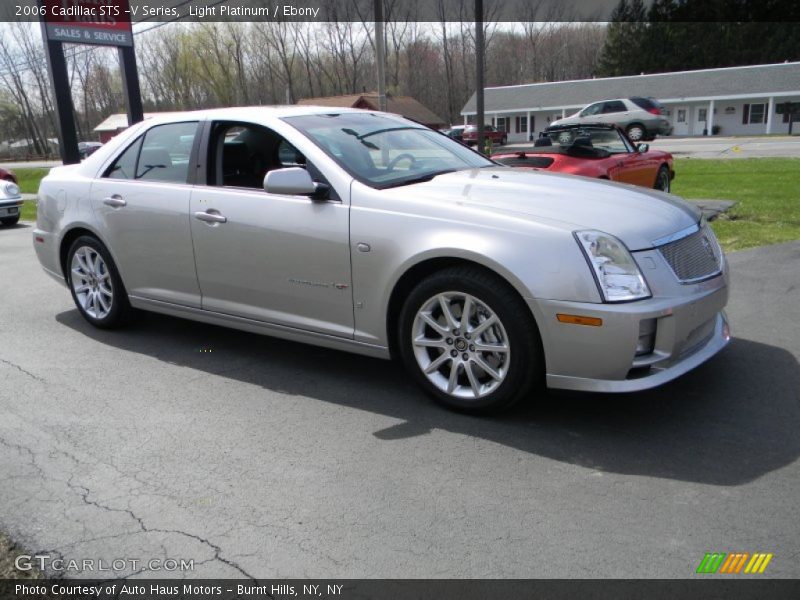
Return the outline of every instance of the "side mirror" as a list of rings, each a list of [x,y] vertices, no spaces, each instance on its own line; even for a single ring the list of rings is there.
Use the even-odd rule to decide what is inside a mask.
[[[324,184],[314,182],[307,170],[301,167],[291,167],[287,168],[279,169],[269,171],[266,175],[263,183],[264,189],[267,193],[285,195],[305,195],[318,197],[328,191],[328,186]]]
[[[645,143],[641,143],[636,146],[636,147],[639,153],[645,153],[649,151],[649,144]]]

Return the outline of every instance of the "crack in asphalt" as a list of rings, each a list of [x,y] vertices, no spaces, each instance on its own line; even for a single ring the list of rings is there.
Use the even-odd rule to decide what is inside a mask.
[[[110,539],[140,533],[158,533],[178,535],[195,540],[211,549],[215,555],[210,559],[196,563],[199,565],[214,561],[218,561],[237,571],[250,580],[257,581],[256,577],[250,574],[235,561],[225,558],[222,554],[222,548],[209,540],[198,535],[180,530],[155,528],[149,528],[142,519],[131,510],[111,507],[89,498],[91,490],[85,486],[74,483],[72,474],[67,481],[62,481],[71,490],[78,493],[84,503],[104,511],[126,514],[136,523],[139,531],[127,532],[106,537]],[[29,447],[9,441],[0,436],[0,445],[16,450],[18,453],[27,455],[30,467],[34,469],[40,478],[58,480],[57,478],[48,477],[36,460],[36,454]],[[77,464],[81,462],[72,454],[58,450],[54,451],[64,455]],[[64,555],[56,549],[41,551],[56,554],[63,559]],[[128,577],[138,574],[132,572]],[[35,376],[31,375],[35,379],[43,381]],[[8,363],[1,358],[0,362]]]
[[[209,540],[198,535],[179,530],[152,528],[147,527],[142,518],[136,515],[132,510],[128,509],[114,508],[89,499],[89,495],[91,490],[81,485],[74,484],[71,477],[70,480],[66,482],[69,488],[78,492],[85,504],[110,512],[115,512],[129,515],[138,525],[141,533],[160,533],[180,535],[197,541],[213,550],[214,554],[212,559],[197,564],[204,564],[216,560],[234,569],[247,578],[256,581],[256,578],[243,569],[238,563],[222,556],[222,548]]]
[[[6,447],[14,449],[23,454],[27,454],[29,458],[29,463],[31,467],[33,467],[41,478],[46,478],[44,472],[36,460],[36,456],[32,450],[26,446],[25,446],[11,442],[0,436],[0,444]]]
[[[30,372],[13,362],[5,359],[0,358],[0,363],[4,364],[8,366],[12,367],[33,379],[41,383],[48,383],[44,379]]]

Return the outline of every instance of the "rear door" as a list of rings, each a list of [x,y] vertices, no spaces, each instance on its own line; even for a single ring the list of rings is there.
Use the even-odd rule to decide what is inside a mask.
[[[118,267],[129,295],[194,307],[200,307],[200,294],[195,271],[189,217],[189,205],[192,187],[189,180],[191,155],[196,149],[195,145],[198,121],[188,121],[154,126],[133,142],[107,167],[102,176],[94,181],[91,190],[91,204],[101,232]]]
[[[615,100],[613,101],[607,101],[603,103],[602,113],[599,120],[605,123],[611,123],[618,124],[625,123],[629,114],[623,101]]]

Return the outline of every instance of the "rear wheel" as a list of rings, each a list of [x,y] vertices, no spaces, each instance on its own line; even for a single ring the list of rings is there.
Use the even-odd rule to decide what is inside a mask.
[[[503,136],[500,142],[500,145],[506,145],[507,143],[507,136]]]
[[[645,130],[643,126],[639,124],[632,124],[627,127],[626,131],[629,138],[632,142],[640,142],[645,138],[646,134]]]
[[[67,280],[75,303],[82,316],[91,324],[100,328],[113,328],[128,323],[133,313],[126,292],[116,267],[108,251],[100,241],[90,236],[80,236],[71,246],[66,259]]]
[[[541,381],[542,366],[539,334],[527,307],[514,290],[498,277],[474,267],[455,267],[438,272],[422,281],[412,292],[402,310],[399,325],[400,352],[406,367],[417,382],[440,403],[450,408],[467,412],[489,412],[508,408],[525,396]]]
[[[671,179],[669,170],[666,165],[662,165],[659,169],[655,179],[654,189],[659,190],[665,192],[670,192],[671,186]]]
[[[0,223],[5,226],[11,226],[15,225],[19,222],[20,216],[16,215],[17,216],[0,219]]]

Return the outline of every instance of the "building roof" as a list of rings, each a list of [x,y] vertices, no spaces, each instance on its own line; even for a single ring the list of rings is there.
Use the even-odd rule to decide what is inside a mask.
[[[413,97],[407,96],[396,96],[387,94],[387,108],[388,112],[400,115],[426,125],[445,125],[446,121],[425,106]],[[298,105],[317,106],[344,107],[350,108],[365,105],[374,110],[379,110],[379,95],[375,92],[366,93],[302,99],[298,101]]]
[[[485,104],[487,112],[536,110],[578,107],[600,100],[636,96],[653,97],[663,102],[758,97],[786,95],[800,95],[800,62],[785,63],[630,76],[541,83],[489,88],[485,88]],[[462,110],[462,114],[476,114],[476,101],[474,93]]]

